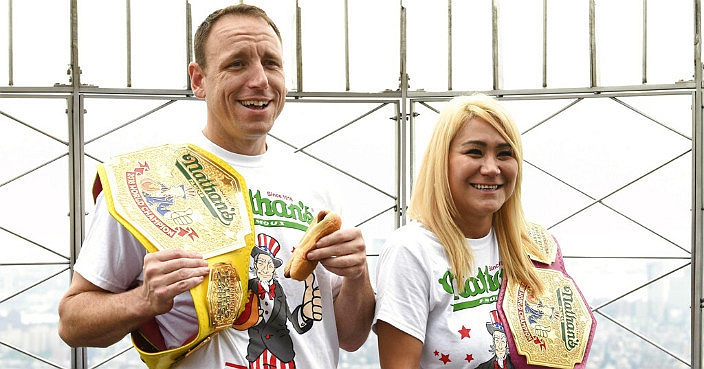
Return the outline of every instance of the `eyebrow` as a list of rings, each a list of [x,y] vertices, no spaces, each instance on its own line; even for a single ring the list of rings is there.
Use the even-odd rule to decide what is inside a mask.
[[[471,145],[475,145],[483,147],[487,147],[488,145],[486,142],[478,140],[471,140],[462,143],[461,146]],[[505,142],[497,145],[497,148],[503,149],[508,148],[512,148],[510,144]]]

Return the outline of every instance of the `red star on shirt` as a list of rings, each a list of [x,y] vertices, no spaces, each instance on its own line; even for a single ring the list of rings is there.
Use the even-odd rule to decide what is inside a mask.
[[[443,362],[444,366],[445,365],[449,362],[451,362],[451,360],[449,358],[449,354],[441,354],[441,358],[439,360]]]
[[[439,354],[439,353],[436,349],[434,352],[434,356],[438,356]]]
[[[473,355],[471,354],[467,354],[465,358],[465,359],[469,364],[473,359],[474,361]]]
[[[471,330],[467,328],[463,325],[461,330],[457,331],[460,333],[461,337],[461,339],[466,338],[470,338],[470,334],[469,334]]]

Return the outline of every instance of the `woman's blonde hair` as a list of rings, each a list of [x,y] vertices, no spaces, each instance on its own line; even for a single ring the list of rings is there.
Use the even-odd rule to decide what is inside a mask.
[[[471,96],[460,96],[452,99],[441,112],[427,147],[419,169],[410,200],[408,212],[410,218],[418,221],[435,234],[444,248],[457,283],[458,288],[462,289],[466,278],[471,275],[475,267],[474,256],[465,236],[454,220],[459,214],[451,194],[448,177],[449,151],[451,143],[459,130],[472,118],[479,118],[491,124],[511,146],[518,164],[518,168],[515,188],[513,193],[493,216],[492,223],[497,238],[504,276],[513,282],[521,282],[535,291],[543,291],[543,286],[527,253],[543,255],[542,251],[532,242],[528,234],[521,199],[522,164],[523,156],[520,134],[513,120],[505,108],[493,98],[482,94],[476,94]]]

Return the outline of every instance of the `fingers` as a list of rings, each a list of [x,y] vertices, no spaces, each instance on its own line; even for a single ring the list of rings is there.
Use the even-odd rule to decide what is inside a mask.
[[[200,284],[209,273],[208,263],[199,254],[181,250],[164,250],[147,254],[144,261],[144,282],[142,286],[144,297],[155,312],[161,314],[169,311],[173,305],[174,297]]]
[[[340,230],[320,239],[316,245],[316,248],[307,254],[307,260],[317,260],[327,269],[332,272],[341,276],[347,277],[356,278],[365,274],[367,269],[366,258],[366,246],[360,230],[356,228],[351,228]]]

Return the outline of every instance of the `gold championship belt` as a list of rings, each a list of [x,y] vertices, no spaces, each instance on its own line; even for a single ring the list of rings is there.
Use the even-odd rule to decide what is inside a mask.
[[[589,306],[574,282],[565,271],[560,249],[555,240],[544,228],[530,223],[528,232],[532,239],[544,252],[548,260],[537,259],[534,255],[530,255],[537,267],[536,272],[545,285],[543,294],[536,295],[524,285],[505,280],[500,291],[497,304],[499,315],[504,324],[512,362],[517,369],[557,368],[564,369],[580,369],[585,367],[596,327],[596,321]]]
[[[185,144],[152,147],[118,156],[97,167],[110,214],[136,237],[149,252],[170,249],[181,249],[200,253],[208,261],[211,271],[202,283],[191,289],[199,327],[197,336],[178,348],[167,350],[155,323],[148,324],[132,334],[132,340],[141,357],[151,369],[167,368],[199,347],[215,333],[233,325],[248,301],[248,281],[249,259],[254,243],[254,225],[249,194],[244,178],[229,165],[212,154],[194,145]]]

